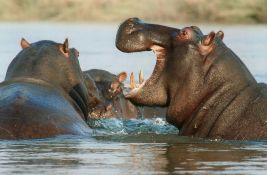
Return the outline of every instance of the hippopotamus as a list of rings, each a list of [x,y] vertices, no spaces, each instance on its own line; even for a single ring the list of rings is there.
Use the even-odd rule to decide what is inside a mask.
[[[125,117],[132,117],[136,116],[138,112],[129,100],[125,101],[125,99],[122,94],[123,82],[126,79],[127,75],[125,72],[122,72],[117,75],[115,75],[107,71],[99,69],[92,69],[84,72],[83,73],[86,81],[87,89],[92,92],[89,92],[90,99],[93,99],[91,103],[94,102],[95,106],[89,110],[89,116],[87,117],[94,118],[101,118],[120,117],[124,116]]]
[[[122,118],[126,119],[143,117],[145,118],[160,117],[164,116],[166,112],[166,108],[152,107],[144,107],[135,105],[127,99],[125,97],[122,90],[129,91],[130,87],[125,86],[123,82],[127,79],[127,72],[121,72],[116,75],[105,70],[97,69],[92,69],[83,72],[85,79],[86,85],[88,90],[90,102],[91,106],[88,117],[91,118]],[[131,84],[128,86],[137,86],[138,82],[136,84],[132,73],[131,78]],[[143,81],[142,71],[140,73],[139,81]]]
[[[160,25],[146,23],[137,18],[130,18],[123,22],[119,27],[116,38],[116,47],[123,52],[133,52],[148,51],[152,50],[156,56],[156,65],[150,78],[142,83],[139,88],[134,89],[125,96],[134,103],[151,106],[167,106],[166,120],[170,123],[176,126],[179,130],[179,135],[215,139],[240,140],[258,140],[267,139],[267,85],[263,83],[258,83],[238,56],[229,48],[223,42],[224,33],[221,30],[216,33],[212,31],[205,36],[197,26],[191,26],[181,29]]]
[[[21,43],[22,49],[12,61],[8,67],[4,81],[0,85],[0,139],[28,139],[54,137],[60,135],[90,135],[92,132],[86,122],[88,111],[88,92],[84,83],[83,75],[79,65],[78,57],[79,53],[76,49],[68,47],[68,42],[67,38],[63,44],[52,41],[46,40],[39,41],[34,43],[30,43],[26,40],[22,38]]]

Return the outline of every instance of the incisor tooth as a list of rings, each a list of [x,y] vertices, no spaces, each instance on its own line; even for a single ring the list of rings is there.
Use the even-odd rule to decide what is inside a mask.
[[[134,76],[133,71],[130,76],[130,89],[134,89],[136,86],[134,78]]]
[[[144,81],[144,75],[142,70],[140,70],[139,75],[139,84],[142,84]]]

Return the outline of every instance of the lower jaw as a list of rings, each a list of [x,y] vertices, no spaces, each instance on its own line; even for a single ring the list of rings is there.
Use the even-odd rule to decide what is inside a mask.
[[[160,82],[160,78],[163,71],[165,67],[166,61],[166,49],[160,46],[156,45],[152,45],[150,48],[155,54],[157,59],[156,62],[152,75],[145,81],[139,85],[140,86],[134,88],[129,91],[127,89],[123,91],[124,96],[133,102],[134,102],[137,104],[139,104],[139,100],[144,102],[143,106],[144,105],[146,105],[145,102],[146,101],[145,96],[156,93],[158,92],[153,92],[153,88],[155,88],[158,84]]]
[[[136,87],[133,89],[129,91],[129,89],[124,90],[123,93],[126,98],[130,98],[133,97],[138,94],[138,93],[143,87],[147,81],[145,81],[141,84],[137,86],[139,87]]]
[[[140,94],[141,91],[145,89],[153,89],[157,83],[159,83],[160,78],[164,68],[165,64],[165,59],[157,59],[157,62],[154,69],[152,74],[149,79],[148,79],[133,89],[127,92],[127,90],[123,92],[126,98],[132,98],[139,94]]]

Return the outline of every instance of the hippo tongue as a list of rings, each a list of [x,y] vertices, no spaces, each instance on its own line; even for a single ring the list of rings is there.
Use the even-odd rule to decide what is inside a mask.
[[[128,93],[126,91],[125,96],[127,98],[131,98],[135,96],[139,95],[142,89],[147,88],[153,88],[153,85],[157,83],[163,70],[165,66],[165,62],[166,52],[164,48],[160,46],[156,45],[153,45],[150,49],[156,54],[156,58],[157,58],[155,67],[154,68],[153,72],[149,79],[148,79],[139,85],[140,86],[133,89]]]

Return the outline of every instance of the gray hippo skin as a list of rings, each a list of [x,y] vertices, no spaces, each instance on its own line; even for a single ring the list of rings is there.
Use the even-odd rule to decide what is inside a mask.
[[[75,48],[68,49],[68,40],[61,44],[45,40],[30,44],[23,38],[21,44],[23,50],[13,59],[8,68],[5,79],[0,85],[0,139],[22,139],[43,138],[61,135],[87,135],[91,133],[91,130],[85,122],[88,112],[88,94],[85,86],[83,77],[78,60],[78,52]]]
[[[166,110],[165,108],[153,107],[143,107],[134,105],[132,102],[125,98],[124,93],[123,95],[123,90],[127,90],[130,88],[125,87],[123,83],[127,77],[127,72],[122,72],[117,75],[111,73],[107,71],[99,69],[91,69],[83,72],[85,80],[89,95],[90,103],[95,105],[89,109],[89,113],[88,118],[122,118],[126,119],[144,117],[144,118],[159,117],[165,116]]]
[[[203,35],[200,29],[196,26],[186,27],[182,29],[178,29],[154,24],[148,24],[141,21],[137,18],[131,18],[122,23],[118,30],[116,41],[116,45],[118,49],[124,52],[134,52],[152,50],[155,52],[157,59],[155,68],[150,78],[139,87],[131,91],[127,96],[132,102],[144,105],[157,106],[167,106],[167,121],[176,126],[180,131],[180,135],[217,139],[248,140],[258,140],[267,139],[267,85],[256,81],[246,67],[234,52],[225,45],[222,40],[224,36],[222,30],[216,33],[211,32],[207,35]]]
[[[123,116],[127,118],[136,116],[137,112],[136,110],[130,101],[126,102],[126,100],[123,96],[122,91],[123,86],[122,82],[126,79],[127,76],[125,72],[123,72],[116,76],[107,71],[98,69],[90,69],[92,70],[84,71],[83,73],[86,81],[86,85],[88,90],[90,99],[93,99],[91,103],[96,104],[89,111],[88,117],[93,118],[104,118],[119,117],[123,117]]]

